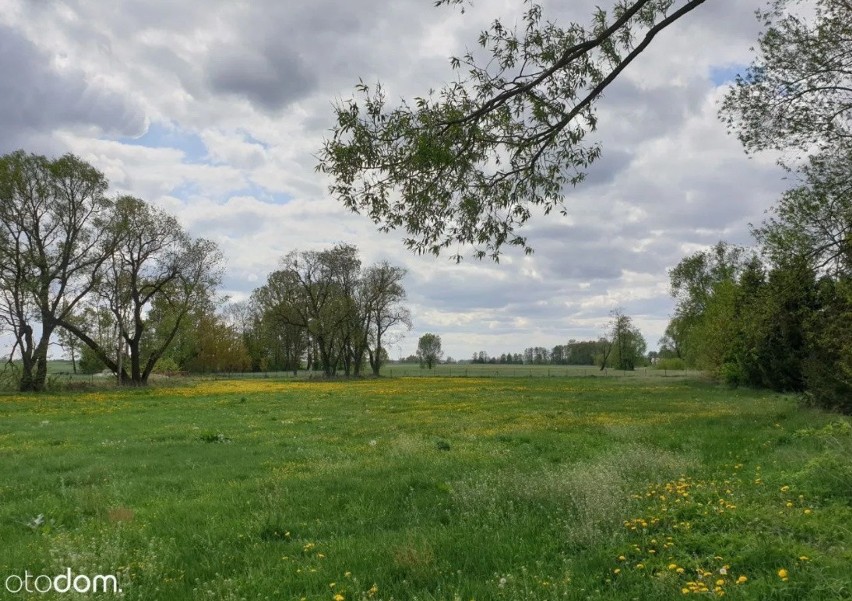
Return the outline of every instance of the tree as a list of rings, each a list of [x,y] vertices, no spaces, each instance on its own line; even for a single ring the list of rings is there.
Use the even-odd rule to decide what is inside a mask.
[[[198,334],[195,338],[191,356],[179,366],[187,371],[199,373],[242,372],[249,369],[251,361],[242,336],[219,315],[212,311],[206,310],[193,320],[193,330]]]
[[[14,338],[10,362],[17,351],[20,355],[22,365],[20,391],[42,391],[46,385],[48,346],[55,329],[71,316],[77,307],[100,281],[103,266],[114,247],[107,221],[112,203],[106,198],[107,182],[104,175],[90,165],[70,154],[54,160],[19,151],[0,157],[0,296],[0,320]]]
[[[407,272],[403,268],[391,266],[386,261],[369,268],[364,276],[364,286],[368,292],[369,301],[368,305],[372,318],[371,336],[374,343],[368,349],[369,359],[373,374],[378,377],[381,366],[386,359],[387,353],[383,344],[383,339],[391,328],[401,325],[410,330],[412,325],[410,311],[402,304],[406,298],[406,292],[402,285],[402,281]]]
[[[172,343],[188,315],[196,308],[208,302],[221,279],[222,256],[213,242],[203,239],[194,239],[185,232],[174,217],[136,198],[125,196],[116,200],[112,228],[116,243],[105,273],[97,288],[98,302],[110,312],[117,330],[115,346],[96,340],[70,320],[58,320],[60,325],[77,336],[91,348],[101,361],[117,374],[121,383],[144,386],[158,361]],[[130,366],[122,361],[126,347]]]
[[[803,180],[800,185],[785,192],[767,220],[754,233],[769,258],[777,264],[800,260],[804,260],[816,270],[835,278],[852,277],[852,179],[852,154],[838,155],[824,153],[813,157],[797,171]]]
[[[736,280],[746,263],[746,250],[741,247],[720,242],[709,250],[697,252],[684,258],[669,272],[671,284],[671,293],[676,302],[675,313],[666,330],[666,334],[671,340],[671,347],[690,365],[696,364],[702,335],[696,334],[698,325],[707,311],[708,304],[721,283]]]
[[[852,4],[847,0],[815,0],[815,17],[809,18],[795,14],[790,7],[800,3],[787,0],[774,0],[770,8],[761,15],[766,29],[759,37],[757,57],[744,76],[737,76],[735,85],[726,96],[722,109],[722,116],[747,150],[755,151],[773,148],[803,150],[809,153],[815,148],[847,155],[852,141]]]
[[[332,176],[331,193],[352,211],[364,212],[384,230],[402,228],[408,233],[404,243],[412,250],[437,254],[450,246],[472,244],[474,256],[497,258],[506,244],[532,250],[518,230],[530,217],[533,206],[548,212],[562,208],[565,187],[581,183],[587,167],[601,155],[599,145],[585,142],[586,135],[596,129],[595,102],[620,73],[645,50],[657,34],[702,4],[705,0],[618,0],[610,12],[597,8],[588,27],[574,22],[563,28],[545,18],[540,4],[530,4],[523,16],[521,29],[508,27],[498,20],[478,37],[479,46],[492,56],[479,63],[472,52],[450,61],[459,78],[437,91],[390,108],[381,84],[373,89],[362,83],[355,90],[360,97],[336,104],[336,126],[320,152],[318,170]],[[462,4],[463,0],[438,0],[436,4]]]
[[[430,333],[426,333],[419,338],[417,352],[417,358],[422,368],[424,366],[430,369],[439,362],[443,354],[441,347],[441,340],[440,336]]]
[[[646,350],[646,343],[640,331],[632,322],[632,318],[624,313],[623,309],[617,308],[610,312],[611,319],[608,327],[611,353],[610,359],[615,369],[633,371],[638,363],[643,360]],[[607,357],[604,357],[604,365]]]

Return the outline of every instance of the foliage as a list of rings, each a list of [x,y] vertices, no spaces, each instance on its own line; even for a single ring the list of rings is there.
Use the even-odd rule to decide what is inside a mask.
[[[94,351],[89,346],[83,346],[81,349],[80,358],[78,362],[78,367],[83,374],[94,374],[99,373],[107,369],[107,367]]]
[[[10,358],[19,353],[22,365],[20,387],[22,391],[44,391],[47,375],[47,356],[52,334],[59,323],[68,318],[99,281],[103,265],[114,247],[108,224],[112,202],[106,197],[107,183],[104,175],[85,162],[70,154],[56,159],[17,151],[0,157],[0,326],[14,337]]]
[[[421,367],[426,367],[430,369],[440,361],[443,354],[440,336],[430,333],[426,333],[420,337],[416,354]]]
[[[208,303],[221,280],[223,258],[215,243],[204,239],[194,239],[182,228],[174,217],[136,198],[124,196],[116,199],[111,226],[114,247],[93,296],[87,299],[90,312],[104,316],[114,333],[109,343],[94,338],[74,320],[65,319],[58,321],[61,326],[82,340],[110,370],[120,375],[120,382],[136,385],[145,385],[157,362],[169,348],[188,316],[196,309]],[[119,338],[122,342],[120,350],[116,342]]]
[[[610,365],[616,369],[631,371],[643,363],[646,350],[646,343],[640,331],[633,323],[631,317],[624,314],[623,309],[616,309],[611,312],[611,318],[608,330],[610,349],[603,359],[603,366]]]
[[[341,244],[324,251],[293,251],[284,258],[283,268],[270,274],[265,285],[254,291],[244,330],[254,368],[283,366],[287,369],[297,370],[307,355],[307,369],[321,368],[327,376],[333,376],[341,367],[345,374],[360,376],[367,358],[374,375],[378,375],[386,355],[385,344],[401,336],[400,328],[411,328],[410,311],[403,305],[406,295],[402,283],[407,271],[384,262],[363,269],[356,246]]]
[[[656,369],[660,370],[664,370],[679,371],[685,370],[686,366],[684,361],[681,359],[676,357],[674,358],[664,358],[658,359],[655,365]]]
[[[474,256],[497,258],[505,244],[532,250],[519,231],[537,206],[546,213],[562,208],[564,189],[582,182],[587,167],[601,155],[599,145],[585,141],[588,133],[596,130],[595,102],[620,73],[649,45],[658,33],[700,5],[705,0],[618,0],[609,12],[597,7],[588,27],[574,22],[563,27],[547,19],[540,4],[528,3],[519,28],[496,21],[477,40],[486,57],[481,63],[474,52],[450,60],[459,77],[442,88],[395,107],[388,106],[385,90],[379,83],[372,89],[362,82],[356,87],[356,97],[335,105],[336,126],[321,150],[318,170],[333,176],[330,192],[351,210],[366,213],[382,230],[405,229],[405,244],[412,250],[437,254],[449,247],[472,244]]]
[[[815,0],[813,17],[795,14],[794,8],[801,3],[788,0],[775,0],[769,9],[761,14],[765,28],[759,38],[758,55],[744,76],[738,76],[735,85],[726,96],[721,112],[732,131],[736,133],[747,150],[754,151],[772,148],[801,150],[810,154],[815,146],[833,153],[848,154],[852,137],[852,33],[852,5],[846,0]]]

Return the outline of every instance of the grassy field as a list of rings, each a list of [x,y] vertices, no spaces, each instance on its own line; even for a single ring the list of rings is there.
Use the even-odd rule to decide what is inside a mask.
[[[825,600],[852,598],[852,428],[846,418],[798,408],[793,398],[759,391],[731,390],[680,378],[398,378],[344,382],[255,380],[209,381],[169,388],[0,397],[0,598],[114,598],[116,594],[5,593],[8,575],[115,574],[127,600],[402,600],[666,599],[699,598]]]

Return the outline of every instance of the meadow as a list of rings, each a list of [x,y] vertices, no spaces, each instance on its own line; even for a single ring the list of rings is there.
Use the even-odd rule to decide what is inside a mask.
[[[852,427],[848,418],[799,407],[792,396],[715,386],[691,378],[532,378],[398,377],[340,382],[262,379],[208,380],[136,390],[100,389],[38,396],[0,395],[0,599],[116,598],[116,594],[7,593],[2,584],[10,574],[113,574],[127,600],[425,600],[668,599],[699,598],[825,600],[852,598]]]

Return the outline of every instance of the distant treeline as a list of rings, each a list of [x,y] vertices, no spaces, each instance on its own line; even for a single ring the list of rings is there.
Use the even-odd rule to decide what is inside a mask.
[[[498,356],[491,356],[486,350],[473,353],[470,363],[477,364],[537,365],[599,365],[606,354],[610,344],[608,340],[602,338],[597,340],[569,340],[567,344],[559,345],[549,348],[539,346],[526,348],[522,353],[504,353]]]

